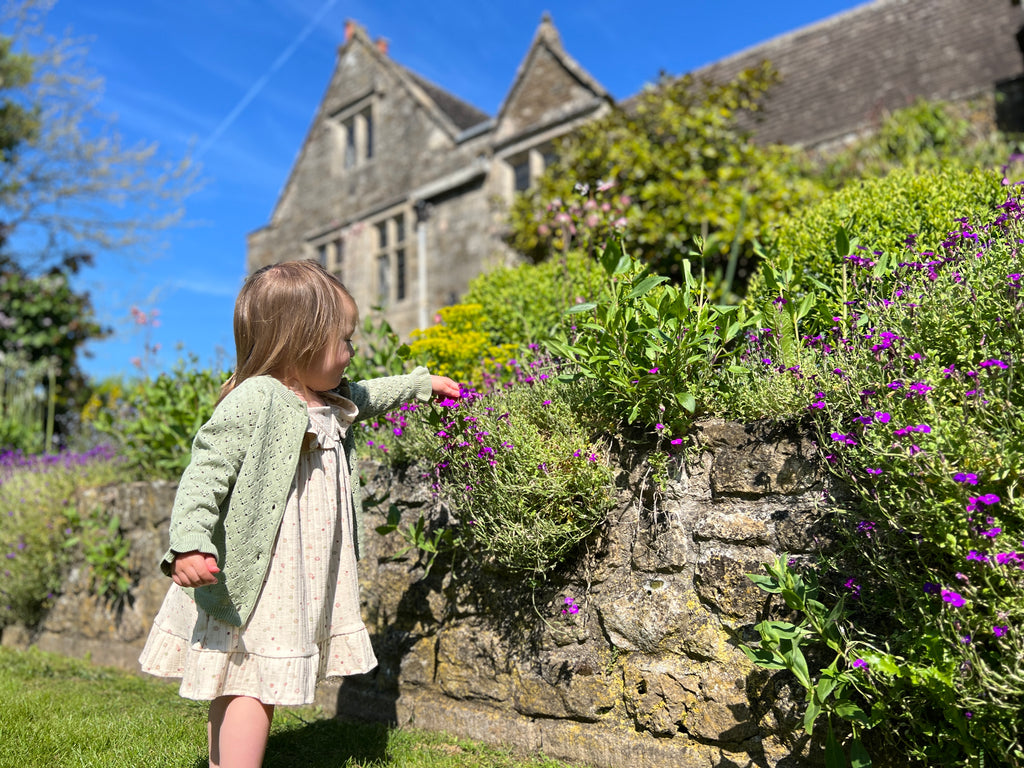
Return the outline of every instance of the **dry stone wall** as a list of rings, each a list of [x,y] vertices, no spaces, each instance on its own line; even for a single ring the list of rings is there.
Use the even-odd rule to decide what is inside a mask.
[[[700,451],[673,464],[668,482],[655,483],[643,451],[622,452],[617,483],[621,504],[567,569],[532,587],[493,569],[464,562],[436,562],[429,575],[415,558],[394,559],[402,544],[398,535],[372,535],[360,566],[364,615],[380,662],[375,672],[320,686],[317,703],[340,717],[380,720],[438,730],[599,767],[797,766],[811,764],[796,702],[803,692],[791,690],[786,676],[754,669],[737,645],[767,612],[770,602],[745,578],[779,553],[811,553],[827,540],[828,509],[822,503],[826,491],[811,439],[796,428],[709,421],[699,425]],[[80,503],[103,506],[122,519],[139,582],[128,600],[114,607],[89,596],[84,568],[71,571],[64,593],[39,629],[5,631],[4,645],[30,645],[131,669],[168,584],[155,566],[163,550],[174,485],[169,484],[143,484],[99,490]],[[387,493],[414,518],[424,511],[437,523],[447,514],[415,468],[396,476],[384,467],[368,467],[370,494]],[[567,597],[580,607],[577,613],[563,613]]]

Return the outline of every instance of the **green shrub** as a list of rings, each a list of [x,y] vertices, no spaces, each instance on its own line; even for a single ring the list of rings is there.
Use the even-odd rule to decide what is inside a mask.
[[[991,105],[986,98],[978,102],[955,103],[918,99],[912,105],[885,115],[876,130],[822,159],[820,172],[823,183],[831,189],[859,179],[882,176],[897,168],[912,169],[940,168],[955,165],[962,168],[996,168],[1007,162],[1015,150],[1015,143],[991,127]]]
[[[590,384],[565,385],[543,375],[530,383],[444,402],[407,424],[404,439],[420,446],[419,458],[435,477],[435,488],[455,516],[445,532],[432,536],[424,531],[423,518],[405,533],[408,542],[430,553],[439,545],[506,572],[540,580],[567,557],[601,523],[614,502],[614,486],[608,451],[599,431],[600,417],[593,411]],[[396,517],[380,532],[389,533],[399,527]]]
[[[820,562],[822,590],[802,606],[784,591],[787,606],[801,610],[800,622],[766,622],[754,658],[770,668],[792,669],[807,689],[808,730],[816,714],[824,713],[832,725],[845,718],[876,756],[899,755],[904,764],[959,766],[1022,764],[1024,660],[1020,620],[1024,619],[1024,514],[1020,479],[1024,470],[1024,394],[1017,377],[1024,340],[1019,244],[1024,233],[1024,209],[1015,197],[997,211],[990,227],[962,221],[938,248],[907,254],[904,265],[882,268],[866,259],[851,263],[853,294],[849,314],[816,337],[804,338],[797,365],[787,365],[782,333],[759,334],[749,357],[752,377],[802,403],[802,411],[814,420],[826,465],[852,494],[837,512],[840,545]],[[759,583],[771,591],[796,582],[792,572],[808,564],[779,561]],[[780,296],[788,298],[787,286],[780,283]]]
[[[937,251],[961,217],[985,217],[1006,197],[999,173],[992,171],[947,167],[918,172],[904,169],[896,170],[884,177],[851,184],[783,221],[769,236],[769,249],[750,282],[746,305],[759,308],[779,297],[766,278],[766,271],[790,274],[790,300],[802,298],[806,294],[815,293],[818,309],[808,320],[803,332],[813,334],[830,327],[832,317],[842,314],[844,303],[853,299],[857,292],[847,258],[852,251],[836,252],[836,230],[843,227],[853,253],[894,265],[914,255],[906,246],[910,236],[915,251]]]
[[[440,323],[425,329],[414,331],[409,347],[410,359],[427,367],[432,374],[449,377],[464,384],[482,385],[485,371],[501,365],[514,357],[519,347],[514,344],[493,345],[488,336],[482,329],[484,314],[482,306],[478,304],[457,304],[439,309]]]
[[[564,325],[565,311],[570,307],[594,295],[604,281],[604,274],[595,260],[580,252],[571,252],[535,265],[525,264],[514,267],[498,267],[473,279],[462,301],[467,304],[480,304],[483,309],[478,328],[487,335],[492,344],[526,344],[547,338]]]
[[[177,480],[188,464],[192,441],[200,426],[211,416],[223,382],[227,375],[207,369],[196,369],[194,358],[189,368],[180,360],[171,373],[161,373],[155,378],[144,378],[122,382],[118,380],[109,381],[97,388],[81,413],[83,426],[94,430],[114,442],[125,461],[125,469],[134,479],[151,480],[160,479]]]
[[[0,553],[3,557],[0,584],[0,627],[13,623],[35,626],[59,591],[65,569],[74,553],[73,538],[82,532],[73,522],[78,518],[75,506],[77,492],[82,488],[103,485],[122,478],[122,467],[109,448],[99,447],[83,454],[69,453],[28,456],[14,452],[0,454]]]
[[[704,282],[692,276],[688,260],[682,263],[683,285],[670,284],[666,276],[654,275],[623,252],[620,243],[614,240],[601,257],[608,284],[594,300],[573,306],[568,312],[576,324],[565,339],[548,341],[545,345],[567,365],[562,380],[588,379],[596,407],[609,418],[644,428],[684,430],[695,416],[705,411],[715,389],[715,382],[745,327],[751,322],[742,307],[712,304]]]
[[[726,84],[668,75],[639,94],[629,109],[612,109],[604,118],[585,124],[557,146],[558,157],[531,190],[516,197],[510,212],[508,240],[513,249],[538,262],[573,246],[598,252],[613,234],[619,233],[632,257],[673,278],[700,236],[706,244],[701,253],[709,278],[717,272],[726,285],[744,283],[754,255],[753,244],[765,226],[821,195],[805,155],[793,147],[757,144],[739,125],[759,111],[762,99],[777,81],[777,74],[768,63],[743,71]]]

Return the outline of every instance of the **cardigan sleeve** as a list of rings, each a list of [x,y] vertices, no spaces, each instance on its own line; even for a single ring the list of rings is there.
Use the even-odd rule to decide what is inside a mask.
[[[176,554],[197,551],[212,555],[219,560],[221,555],[213,541],[215,529],[221,516],[221,504],[231,491],[250,442],[263,403],[253,401],[252,397],[242,397],[237,389],[218,405],[210,419],[198,431],[193,441],[191,459],[181,478],[172,509],[170,527],[170,545],[160,564],[163,572],[168,576]]]
[[[350,384],[350,398],[359,410],[359,419],[371,418],[394,409],[402,403],[417,400],[424,402],[429,401],[432,395],[432,385],[430,373],[425,367],[419,366],[409,374],[361,381]]]

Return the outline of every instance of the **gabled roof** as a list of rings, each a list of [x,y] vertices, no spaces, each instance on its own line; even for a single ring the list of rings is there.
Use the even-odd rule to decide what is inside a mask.
[[[356,45],[374,59],[377,66],[391,73],[404,85],[411,95],[455,142],[467,128],[487,122],[490,118],[485,113],[434,84],[394,61],[380,45],[372,41],[363,27],[351,20],[346,25],[346,40],[338,49],[335,73],[347,53]],[[317,128],[327,116],[327,108],[335,78],[333,74],[326,91],[320,102],[287,178],[275,202],[271,215],[271,222],[275,221],[292,185]]]
[[[510,116],[510,112],[525,88],[529,86],[530,76],[536,69],[540,60],[546,55],[552,57],[567,78],[572,79],[582,92],[589,92],[589,100],[613,103],[612,97],[602,85],[594,78],[571,56],[563,48],[560,36],[549,14],[545,12],[537,29],[530,47],[518,68],[511,86],[494,120],[499,129]],[[582,104],[578,101],[574,104],[563,104],[564,109],[570,110]]]

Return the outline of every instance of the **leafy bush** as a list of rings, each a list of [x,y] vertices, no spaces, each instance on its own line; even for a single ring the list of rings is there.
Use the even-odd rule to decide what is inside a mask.
[[[912,256],[908,243],[920,251],[936,251],[961,217],[987,216],[1006,195],[997,172],[946,167],[918,172],[901,168],[884,177],[849,185],[783,221],[771,234],[769,249],[749,285],[746,306],[761,308],[768,302],[780,300],[774,285],[786,275],[790,302],[815,293],[816,310],[807,316],[805,333],[814,334],[831,326],[832,320],[857,293],[846,257],[852,248],[865,257],[893,265]],[[836,230],[841,227],[846,232],[841,253],[837,251]]]
[[[89,294],[72,288],[73,277],[81,267],[91,264],[91,257],[75,253],[62,259],[60,265],[41,273],[29,270],[7,255],[0,256],[0,354],[8,375],[21,365],[20,377],[35,376],[32,384],[46,390],[50,413],[48,424],[51,435],[65,433],[65,416],[75,412],[87,394],[86,382],[77,360],[80,349],[88,340],[104,338],[110,332],[97,323]],[[16,444],[9,438],[0,443],[30,451],[42,449],[28,443]]]
[[[824,561],[834,609],[830,615],[841,627],[832,641],[804,620],[799,625],[764,627],[760,661],[788,668],[799,662],[793,638],[832,649],[830,666],[808,670],[808,711],[850,721],[855,731],[875,728],[865,740],[877,755],[899,755],[903,762],[954,766],[1015,765],[1024,760],[1020,711],[1024,701],[1024,657],[1020,624],[1024,614],[1024,510],[1019,495],[1024,461],[1024,398],[1016,376],[1024,334],[1021,307],[1022,267],[1018,250],[1024,230],[1022,202],[1013,196],[986,228],[964,221],[935,248],[909,255],[903,264],[883,269],[863,257],[850,258],[856,290],[848,316],[817,337],[805,338],[797,367],[768,361],[785,357],[779,333],[758,336],[760,351],[749,360],[756,375],[803,399],[803,410],[816,421],[825,458],[856,499],[839,512],[839,523],[848,534],[844,547]],[[840,678],[857,692],[857,707],[844,707],[828,693]],[[777,563],[773,586],[791,577]]]
[[[18,452],[0,453],[0,551],[4,554],[2,578],[0,582],[0,627],[16,622],[31,626],[37,623],[59,590],[65,568],[73,552],[68,546],[69,539],[79,531],[73,530],[72,521],[78,517],[74,509],[76,491],[81,488],[101,485],[121,479],[121,467],[110,448],[102,446],[82,454],[67,452],[28,457]]]
[[[600,259],[608,278],[608,285],[596,300],[573,306],[568,313],[578,321],[569,339],[547,341],[547,348],[564,359],[568,368],[562,380],[583,378],[592,383],[592,395],[599,410],[629,423],[648,428],[667,425],[673,429],[684,429],[708,402],[719,367],[725,363],[732,347],[750,321],[742,307],[712,305],[703,282],[693,278],[688,261],[682,263],[683,285],[668,284],[668,277],[651,274],[623,252],[619,243],[613,240]]]
[[[599,428],[600,417],[591,409],[591,386],[556,384],[553,375],[541,373],[529,383],[496,389],[487,394],[465,391],[461,399],[443,401],[439,406],[411,406],[395,442],[416,445],[415,454],[434,478],[434,490],[448,504],[452,518],[444,531],[426,532],[423,517],[403,533],[410,544],[432,555],[442,549],[471,557],[482,563],[533,579],[543,579],[549,570],[564,560],[603,521],[614,500],[613,474]],[[384,534],[399,529],[398,510],[394,510],[388,525],[377,530]]]
[[[42,360],[31,363],[15,355],[0,353],[0,449],[16,450],[31,454],[53,450],[57,392],[55,364],[49,360]]]
[[[622,207],[621,215],[606,215],[595,243],[582,242],[580,247],[601,249],[619,217],[629,221],[623,245],[633,257],[674,278],[699,236],[707,242],[702,254],[710,277],[716,270],[728,284],[730,270],[737,281],[743,281],[754,256],[753,243],[770,223],[821,195],[819,185],[813,180],[806,156],[790,147],[757,145],[739,125],[760,109],[760,100],[778,78],[768,63],[745,71],[728,83],[701,82],[689,76],[663,79],[637,96],[629,109],[614,109],[605,117],[585,125],[557,146],[558,160],[549,167],[534,188],[516,198],[511,209],[509,243],[515,250],[538,262],[568,247],[572,228],[562,226],[568,213],[562,204],[574,198],[574,188],[615,193],[609,204]],[[602,211],[583,211],[581,219]]]
[[[112,440],[125,460],[125,466],[135,479],[155,480],[160,479],[177,480],[188,464],[192,441],[200,426],[211,416],[226,374],[219,374],[207,369],[196,369],[194,358],[189,368],[180,360],[171,373],[161,373],[155,378],[141,378],[127,382],[109,381],[97,388],[83,410],[82,421],[84,427],[90,428]]]
[[[991,104],[987,101],[958,103],[918,99],[908,107],[886,114],[874,131],[836,152],[829,153],[822,161],[820,171],[822,182],[830,188],[837,188],[849,182],[865,178],[882,176],[897,168],[912,169],[940,168],[955,165],[962,168],[998,168],[1014,153],[1015,143],[991,127]]]
[[[564,325],[566,309],[594,294],[604,281],[604,275],[596,260],[578,251],[570,252],[535,265],[525,264],[514,267],[499,267],[473,279],[462,301],[467,304],[480,304],[483,309],[479,326],[493,344],[526,344],[547,338]]]
[[[482,385],[485,370],[514,358],[519,347],[515,344],[494,345],[482,329],[484,315],[482,306],[478,304],[456,304],[438,310],[442,322],[428,328],[415,331],[409,347],[409,355],[411,359],[428,367],[432,374],[450,377],[462,383]]]

